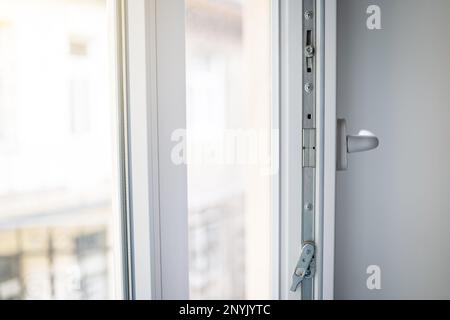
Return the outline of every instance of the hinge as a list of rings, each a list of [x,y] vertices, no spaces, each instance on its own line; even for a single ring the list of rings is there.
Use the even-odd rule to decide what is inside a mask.
[[[315,168],[316,166],[316,129],[303,129],[303,168]]]

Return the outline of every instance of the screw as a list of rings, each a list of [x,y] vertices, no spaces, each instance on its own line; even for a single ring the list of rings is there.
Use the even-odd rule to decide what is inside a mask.
[[[314,87],[312,83],[307,83],[305,86],[305,90],[307,93],[311,93],[313,91]]]
[[[314,55],[315,51],[313,46],[310,45],[305,47],[305,56],[308,58],[312,58]]]
[[[312,203],[308,203],[305,205],[305,209],[309,211],[311,211],[313,208],[313,204]]]
[[[302,277],[304,276],[304,271],[300,269],[297,269],[295,273],[297,276]]]
[[[310,20],[312,19],[314,15],[312,11],[306,11],[304,15],[306,20]]]

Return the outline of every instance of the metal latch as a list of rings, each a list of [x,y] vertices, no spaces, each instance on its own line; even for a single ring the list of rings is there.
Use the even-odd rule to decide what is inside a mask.
[[[301,254],[295,270],[293,276],[291,290],[292,292],[296,292],[299,286],[305,278],[310,278],[314,277],[315,273],[315,247],[314,243],[310,242],[305,242],[305,243],[301,251]]]
[[[313,168],[315,167],[316,159],[316,130],[314,129],[303,129],[303,167],[306,168]]]

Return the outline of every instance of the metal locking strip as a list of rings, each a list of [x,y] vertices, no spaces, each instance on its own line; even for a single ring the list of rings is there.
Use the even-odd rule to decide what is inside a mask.
[[[303,117],[302,121],[303,129],[302,133],[303,137],[302,155],[303,159],[302,197],[303,201],[302,220],[302,248],[297,266],[294,272],[291,290],[295,292],[301,287],[301,298],[304,300],[312,300],[314,295],[315,253],[314,237],[315,209],[316,159],[316,49],[316,0],[303,0],[303,31],[304,29],[303,42]]]

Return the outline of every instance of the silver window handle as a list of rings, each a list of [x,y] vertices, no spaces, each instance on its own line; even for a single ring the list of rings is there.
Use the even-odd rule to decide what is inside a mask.
[[[337,171],[344,171],[348,169],[348,154],[369,151],[375,149],[379,146],[379,139],[372,133],[366,130],[360,131],[358,135],[348,135],[347,130],[346,119],[338,119],[337,126]]]

